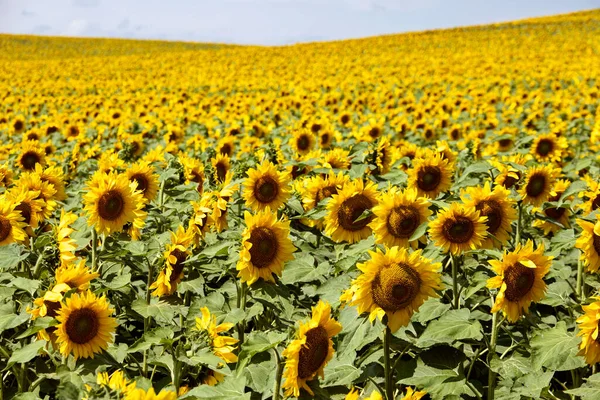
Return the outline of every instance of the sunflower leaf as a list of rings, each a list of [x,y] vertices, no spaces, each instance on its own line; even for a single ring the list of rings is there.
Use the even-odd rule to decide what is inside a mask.
[[[424,221],[426,222],[421,223],[409,238],[409,241],[414,241],[420,238],[424,235],[427,230],[428,225],[428,221]]]
[[[26,363],[30,361],[36,357],[41,349],[46,345],[46,342],[42,340],[38,340],[26,345],[23,347],[14,351],[9,359],[5,370],[10,369],[14,364],[19,363]]]
[[[538,370],[543,367],[557,371],[563,371],[583,367],[585,363],[582,357],[577,356],[578,348],[581,338],[576,336],[574,332],[568,332],[565,321],[559,321],[555,327],[550,329],[541,329],[536,331],[530,342],[532,350],[532,361],[534,370]]]
[[[443,343],[451,344],[458,340],[463,340],[467,339],[480,340],[483,338],[482,328],[481,324],[477,321],[470,320],[470,313],[468,309],[460,309],[446,312],[440,319],[431,322],[416,342],[416,346],[422,348],[429,347],[436,344]]]

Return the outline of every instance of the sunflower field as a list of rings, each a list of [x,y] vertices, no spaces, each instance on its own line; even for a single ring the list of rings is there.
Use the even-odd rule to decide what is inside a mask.
[[[600,399],[600,277],[600,10],[500,24],[280,47],[241,46],[195,43],[0,35],[0,399],[310,399]]]

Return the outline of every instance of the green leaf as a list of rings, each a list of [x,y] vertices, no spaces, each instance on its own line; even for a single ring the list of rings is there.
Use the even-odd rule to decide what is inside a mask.
[[[413,241],[418,239],[424,235],[427,229],[428,225],[428,221],[426,221],[421,224],[417,228],[410,237],[408,241]]]
[[[112,290],[116,290],[126,286],[130,283],[132,274],[127,273],[118,275],[112,279],[105,281],[103,281],[103,285],[109,289]]]
[[[15,277],[10,283],[9,281],[9,286],[16,287],[14,288],[20,289],[27,292],[31,295],[33,295],[39,287],[41,282],[37,280],[33,280],[21,277]]]
[[[16,363],[26,363],[30,361],[36,357],[41,349],[46,345],[46,342],[42,340],[38,340],[31,343],[21,348],[14,351],[9,360],[5,370],[10,368]]]
[[[531,359],[528,357],[521,356],[517,354],[504,359],[501,359],[496,356],[491,360],[491,369],[502,377],[505,378],[516,379],[528,373],[531,369]]]
[[[152,302],[149,306],[144,299],[138,299],[134,301],[131,307],[132,309],[145,318],[152,317],[156,319],[159,319],[168,323],[171,323],[173,319],[178,308],[163,301],[153,302],[157,300],[153,298]]]
[[[569,390],[568,389],[565,393],[577,396],[580,396],[582,400],[598,400],[600,392],[600,372],[587,378],[585,383],[581,387]]]
[[[24,312],[20,314],[15,314],[12,302],[0,305],[0,334],[6,330],[14,328],[29,320],[31,316],[28,313]]]
[[[131,241],[124,247],[134,256],[146,256],[148,252],[147,244],[145,242],[141,241]]]
[[[442,303],[439,299],[435,298],[430,298],[424,302],[419,309],[414,315],[413,320],[419,323],[423,324],[431,320],[435,319],[439,317],[445,313],[451,308],[451,304]]]
[[[245,393],[246,381],[245,377],[226,377],[223,382],[215,386],[204,385],[198,386],[177,399],[221,400],[249,400],[251,397],[251,393]]]
[[[463,394],[474,397],[475,395],[471,388],[466,385],[464,375],[458,373],[452,369],[438,369],[425,365],[422,360],[418,360],[416,368],[412,377],[402,379],[400,383],[426,389],[429,395],[435,399],[442,399],[450,395],[459,396]]]
[[[568,188],[564,191],[557,203],[557,207],[560,207],[564,203],[567,198],[584,190],[587,188],[587,184],[585,181],[579,180],[570,184]]]
[[[565,371],[586,366],[583,357],[577,356],[578,348],[581,338],[576,336],[575,332],[568,332],[565,321],[559,321],[555,327],[551,329],[540,329],[535,332],[530,342],[532,350],[532,363],[534,370],[538,370],[542,367],[556,371]]]
[[[315,267],[315,259],[309,253],[299,253],[294,260],[292,260],[285,264],[281,279],[282,283],[287,284],[295,284],[303,282],[310,282],[322,279],[325,274],[327,273],[330,268],[329,263],[322,263]]]
[[[450,310],[442,316],[439,320],[433,321],[429,324],[423,333],[416,342],[416,346],[423,348],[431,346],[435,344],[444,343],[450,344],[458,340],[463,340],[467,339],[480,340],[483,338],[482,327],[479,321],[469,321],[470,313],[468,309]]]
[[[323,387],[346,385],[351,385],[355,379],[356,379],[361,375],[361,371],[353,365],[354,357],[353,353],[350,357],[345,357],[345,359],[341,360],[335,357],[328,363],[324,370],[325,379],[321,385]]]
[[[44,329],[57,325],[58,321],[51,317],[40,317],[35,320],[32,326],[23,333],[15,339],[21,339],[32,335]]]
[[[9,245],[4,246],[0,246],[0,266],[5,270],[10,271],[14,269],[20,262],[24,260],[28,257],[28,253],[22,253],[23,246],[14,243]]]
[[[253,356],[259,353],[267,351],[275,347],[285,340],[287,336],[286,334],[272,331],[267,333],[258,331],[254,331],[248,335],[242,346],[238,359],[238,362],[236,367],[237,375],[240,376],[243,370],[250,361]]]

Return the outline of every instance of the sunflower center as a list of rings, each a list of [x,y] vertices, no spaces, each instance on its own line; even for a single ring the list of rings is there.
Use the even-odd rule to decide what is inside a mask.
[[[99,319],[94,310],[87,308],[82,308],[73,311],[69,316],[66,322],[66,333],[71,341],[77,344],[85,344],[91,341],[97,336],[99,329]]]
[[[256,227],[251,232],[249,241],[252,245],[249,251],[251,257],[251,261],[254,266],[258,268],[264,268],[269,266],[277,256],[278,247],[278,242],[275,234],[271,229],[264,227]]]
[[[74,137],[79,135],[79,129],[75,126],[71,126],[69,129],[69,136]]]
[[[317,191],[316,197],[315,199],[317,204],[322,200],[330,197],[333,195],[338,193],[337,187],[335,185],[331,185],[322,188]]]
[[[299,150],[303,151],[308,149],[310,145],[310,140],[306,135],[302,135],[298,138],[297,143],[297,145]]]
[[[394,263],[382,268],[372,282],[372,294],[374,303],[386,311],[395,312],[406,307],[415,299],[419,292],[421,285],[421,280],[419,274],[407,264],[403,263]]]
[[[540,140],[536,148],[536,152],[537,154],[542,156],[546,156],[552,151],[554,146],[552,141],[548,139],[543,139],[541,140]]]
[[[420,219],[418,210],[411,206],[399,206],[392,209],[387,220],[387,229],[395,238],[409,238],[419,226]]]
[[[323,135],[322,133],[320,140],[321,138],[321,145],[326,145],[328,144],[330,139],[330,135],[328,133],[324,133]]]
[[[302,379],[306,379],[312,376],[320,369],[327,358],[329,347],[329,338],[326,329],[320,325],[307,331],[305,335],[306,337],[306,343],[300,350],[299,354],[298,373],[298,377]]]
[[[14,123],[14,129],[17,131],[19,131],[23,129],[24,125],[22,121],[19,120]]]
[[[179,277],[184,267],[184,263],[187,258],[187,253],[179,249],[175,249],[170,252],[176,259],[176,263],[172,267],[172,272],[170,278],[170,282],[175,282]]]
[[[534,285],[535,277],[534,269],[525,267],[520,263],[516,263],[504,272],[504,280],[507,287],[505,293],[505,297],[510,301],[514,302],[518,301],[528,293]]]
[[[513,188],[520,178],[521,175],[520,172],[517,172],[518,178],[516,178],[512,176],[506,176],[502,185],[507,189]]]
[[[44,300],[44,306],[45,304],[47,310],[46,312],[46,316],[51,317],[53,318],[57,316],[57,313],[61,306],[60,302],[59,302]]]
[[[121,194],[118,191],[112,190],[103,194],[100,199],[98,203],[98,212],[101,217],[106,220],[111,221],[116,219],[121,216],[124,208],[124,200]]]
[[[545,210],[544,211],[545,215],[555,220],[558,220],[562,217],[566,211],[566,209],[562,207],[558,208],[553,207]]]
[[[499,144],[501,148],[507,148],[512,145],[513,142],[512,139],[503,139],[499,141]]]
[[[226,155],[231,156],[232,152],[232,146],[228,143],[226,143],[221,147],[220,152],[220,153]]]
[[[479,211],[481,215],[487,217],[486,226],[487,224],[487,231],[492,234],[495,234],[501,225],[503,221],[503,214],[501,205],[495,200],[483,200],[477,204],[475,208]]]
[[[21,162],[24,169],[28,170],[32,170],[34,169],[36,164],[40,162],[40,158],[38,154],[34,152],[30,151],[25,153],[22,157]]]
[[[220,182],[221,180],[221,182],[225,181],[227,170],[226,166],[221,162],[220,162],[216,164],[216,166],[217,176]]]
[[[596,209],[600,208],[600,195],[597,195],[592,202],[592,210],[596,210]]]
[[[256,182],[254,188],[254,194],[257,200],[263,203],[269,203],[276,199],[279,192],[278,184],[272,177],[268,176],[261,176]]]
[[[593,246],[597,254],[600,255],[600,236],[593,234]],[[0,234],[0,239],[2,239],[2,238]]]
[[[527,195],[531,197],[535,197],[540,196],[543,192],[546,185],[546,177],[541,174],[535,174],[530,178],[526,187],[526,191]]]
[[[417,184],[420,189],[426,192],[432,191],[437,188],[441,181],[441,172],[439,168],[435,166],[426,166],[418,171],[417,178]]]
[[[445,221],[442,228],[444,236],[447,240],[453,243],[465,243],[469,241],[473,237],[474,233],[474,225],[472,220],[466,217],[462,216],[458,216],[453,219],[449,219]]]
[[[340,207],[338,214],[339,223],[345,230],[352,231],[357,231],[363,228],[370,223],[375,216],[371,215],[361,220],[356,221],[365,211],[372,208],[373,204],[369,198],[361,193],[345,200]]]
[[[376,138],[379,137],[380,133],[380,129],[378,127],[374,127],[370,129],[369,134],[372,138]]]
[[[14,208],[19,211],[24,219],[25,224],[30,224],[31,218],[32,209],[30,205],[27,203],[23,202]]]
[[[12,229],[12,226],[9,220],[5,217],[1,215],[0,216],[0,242],[4,241],[10,234]]]
[[[143,174],[139,173],[140,174],[135,174],[131,177],[130,181],[135,181],[137,185],[137,189],[141,191],[143,193],[145,193],[148,188],[149,184],[148,180]]]

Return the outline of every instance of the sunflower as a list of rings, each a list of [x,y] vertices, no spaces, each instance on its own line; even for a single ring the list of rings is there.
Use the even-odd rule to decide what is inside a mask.
[[[530,154],[539,162],[557,162],[561,161],[568,147],[568,143],[566,137],[558,137],[552,133],[541,134],[536,137],[531,147]]]
[[[344,400],[358,400],[360,399],[360,395],[358,390],[354,389],[352,389],[344,398]],[[383,400],[382,396],[377,390],[373,390],[369,396],[368,397],[364,397],[363,400]]]
[[[587,364],[594,365],[600,361],[600,340],[599,336],[600,330],[600,297],[592,297],[595,301],[591,304],[582,306],[584,314],[576,319],[579,329],[579,331],[577,335],[582,337],[579,354],[584,356]]]
[[[58,206],[57,200],[57,191],[54,185],[46,181],[42,180],[40,175],[36,172],[32,172],[30,173],[23,173],[15,184],[15,186],[29,191],[39,193],[38,198],[44,201],[44,205],[42,210],[43,214],[43,219],[47,219],[50,218],[53,212]]]
[[[394,332],[408,324],[413,313],[418,310],[425,300],[430,297],[437,297],[435,290],[441,288],[440,263],[434,263],[430,260],[422,256],[421,250],[417,250],[409,254],[407,248],[391,247],[384,252],[379,249],[375,251],[369,251],[370,258],[367,262],[356,265],[362,274],[353,281],[349,290],[344,293],[343,299],[352,306],[357,306],[360,315],[365,312],[369,313],[369,319],[372,323],[377,317],[381,320],[387,315],[387,326]]]
[[[376,169],[369,171],[374,175],[383,175],[389,172],[391,166],[394,160],[392,148],[387,137],[382,137],[378,140],[373,152],[373,163]]]
[[[100,385],[105,386],[117,392],[125,395],[131,391],[135,390],[136,386],[136,382],[134,380],[133,382],[128,380],[125,374],[122,370],[117,370],[109,376],[107,372],[102,372],[98,373],[97,378],[97,384]]]
[[[579,193],[579,197],[587,198],[579,207],[584,211],[584,215],[587,215],[596,210],[600,207],[600,185],[595,181],[593,177],[587,175],[582,178],[588,185],[588,189]]]
[[[244,215],[246,227],[242,234],[242,247],[236,268],[241,281],[251,285],[260,278],[267,281],[274,282],[273,274],[281,276],[284,263],[294,258],[293,253],[295,249],[289,237],[290,231],[290,220],[277,220],[277,215],[269,210],[265,210],[253,215],[246,211]]]
[[[341,169],[349,169],[351,164],[351,157],[348,151],[342,148],[335,148],[323,153],[321,159],[319,163],[322,168]]]
[[[137,190],[142,192],[144,198],[149,202],[155,199],[159,187],[158,176],[150,164],[144,161],[140,161],[128,168],[125,174],[130,182],[135,182]]]
[[[57,269],[55,274],[56,284],[54,291],[64,291],[75,289],[80,292],[87,290],[91,281],[100,275],[96,272],[92,272],[85,264],[85,260],[80,260],[77,265],[69,264],[62,266]],[[61,289],[60,285],[64,285],[68,286],[61,290]]]
[[[48,290],[43,296],[38,298],[33,301],[34,308],[27,307],[26,312],[30,314],[33,320],[42,317],[46,317],[46,316],[54,318],[58,315],[58,311],[60,310],[61,306],[61,302],[63,297],[62,293],[57,292],[52,290]]]
[[[331,306],[321,300],[317,305],[312,308],[312,318],[306,323],[301,322],[295,338],[282,354],[286,359],[284,375],[285,380],[282,386],[287,396],[299,396],[302,387],[311,395],[315,395],[306,382],[312,380],[318,375],[323,378],[323,369],[332,358],[334,353],[332,337],[338,334],[342,328],[340,324],[331,317]]]
[[[427,392],[423,391],[417,391],[410,387],[406,387],[406,392],[405,396],[400,400],[419,400],[427,394]]]
[[[20,152],[17,158],[17,163],[23,170],[28,171],[34,171],[36,164],[45,164],[45,153],[40,146],[39,142],[35,141],[26,141],[20,145]]]
[[[552,256],[544,256],[544,247],[542,243],[534,252],[532,240],[528,240],[524,246],[519,243],[513,252],[504,253],[501,261],[491,260],[490,265],[497,276],[489,279],[486,286],[491,289],[499,289],[496,299],[491,311],[493,313],[501,310],[510,322],[516,322],[522,314],[527,312],[531,303],[543,299],[546,289],[546,285],[543,279],[550,269]]]
[[[35,173],[39,176],[41,181],[49,184],[53,186],[57,193],[53,196],[55,200],[62,201],[66,200],[67,198],[65,187],[64,175],[61,167],[56,165],[43,168],[40,164],[36,164],[35,169]]]
[[[111,233],[121,231],[126,223],[132,223],[135,227],[139,228],[143,227],[146,214],[143,210],[146,203],[141,191],[136,190],[136,183],[130,182],[125,175],[113,173],[95,173],[88,183],[88,191],[83,197],[85,208],[88,214],[88,224],[95,227],[97,233],[110,235]]]
[[[529,169],[526,173],[524,184],[522,186],[519,190],[522,199],[525,204],[532,204],[537,207],[547,200],[556,179],[560,172],[560,170],[549,166],[537,166]]]
[[[374,218],[372,214],[364,217],[362,213],[369,212],[378,202],[378,195],[375,183],[371,182],[365,184],[362,180],[358,179],[348,183],[331,198],[326,207],[327,213],[325,220],[325,232],[336,242],[340,242],[345,241],[350,243],[354,243],[366,238],[371,234],[372,230],[369,224]]]
[[[226,179],[231,167],[230,157],[225,154],[219,153],[211,160],[211,164],[214,169],[214,177],[217,182],[225,182]]]
[[[110,316],[114,311],[104,296],[98,298],[94,293],[88,291],[80,294],[75,293],[65,300],[57,314],[56,318],[59,323],[56,328],[57,342],[60,347],[60,351],[65,357],[72,353],[75,359],[93,357],[97,353],[108,348],[108,344],[113,341],[113,337],[117,324],[116,319]]]
[[[527,160],[523,155],[518,154],[513,156],[503,156],[499,159],[493,157],[490,162],[499,172],[494,181],[495,185],[500,185],[508,189],[514,188],[518,190],[525,168],[524,165]]]
[[[4,196],[0,196],[0,247],[15,242],[23,242],[27,237],[24,229],[27,225],[25,223],[21,212],[15,208],[17,205]]]
[[[439,212],[434,220],[429,225],[430,236],[434,241],[436,246],[441,247],[445,253],[449,251],[453,254],[458,254],[481,247],[485,240],[488,228],[487,224],[488,218],[484,216],[475,208],[456,203],[452,203],[450,207]]]
[[[187,156],[183,153],[179,155],[179,160],[182,165],[184,170],[185,184],[189,184],[193,182],[197,183],[197,190],[199,193],[203,193],[203,187],[205,179],[204,166],[201,161]]]
[[[128,392],[124,398],[124,400],[177,400],[177,395],[175,392],[165,389],[162,390],[157,393],[155,391],[151,386],[147,391],[141,388],[136,388]]]
[[[7,164],[0,164],[0,187],[4,187],[6,188],[10,186],[12,182],[13,174],[12,170],[10,168]]]
[[[255,211],[261,211],[266,209],[277,210],[284,204],[289,197],[291,192],[289,185],[291,178],[290,174],[286,172],[279,172],[274,164],[268,161],[261,164],[257,169],[249,169],[247,173],[248,175],[244,183],[243,197],[248,207]]]
[[[373,208],[374,218],[370,225],[375,235],[375,242],[390,247],[394,246],[407,247],[410,245],[415,249],[419,240],[424,243],[425,241],[423,237],[419,238],[417,237],[410,241],[409,240],[421,224],[426,223],[431,213],[429,209],[430,202],[425,197],[418,197],[418,192],[414,189],[408,189],[401,191],[394,186],[388,192],[382,195],[379,204]]]
[[[512,231],[511,223],[517,218],[517,213],[514,207],[515,202],[510,199],[510,192],[502,186],[498,185],[492,191],[488,182],[482,187],[476,187],[468,188],[461,194],[461,198],[467,208],[473,208],[478,211],[482,217],[487,217],[486,225],[488,237],[483,242],[481,246],[483,248],[499,247],[507,243]]]
[[[600,215],[596,214],[597,221],[594,223],[581,219],[577,219],[576,221],[582,229],[582,231],[575,244],[575,247],[580,249],[582,252],[580,259],[584,264],[589,272],[597,272],[600,267]]]
[[[435,199],[439,194],[448,190],[452,183],[452,177],[454,169],[447,159],[444,159],[441,155],[432,153],[431,157],[424,154],[420,157],[413,160],[413,167],[408,172],[408,187],[417,189],[420,196],[428,197]]]
[[[313,133],[306,129],[300,129],[302,130],[295,131],[290,139],[290,145],[295,153],[302,155],[309,153],[315,146],[316,141],[315,137]]]
[[[538,209],[534,209],[535,212],[541,212],[549,220],[543,220],[537,219],[533,222],[533,226],[541,229],[544,231],[544,235],[561,230],[563,227],[568,228],[570,227],[569,218],[570,213],[567,207],[549,207],[542,210]],[[553,188],[547,201],[550,202],[555,202],[559,200],[564,192],[569,187],[570,183],[569,181],[560,179],[562,180],[557,180]],[[562,227],[553,222],[554,221],[558,222]]]
[[[323,200],[329,198],[338,193],[349,180],[349,178],[341,172],[336,175],[332,171],[327,177],[317,176],[307,178],[304,182],[304,186],[299,190],[302,194],[302,201],[304,209],[307,211],[314,209]],[[309,226],[313,225],[320,228],[322,225],[322,220],[306,220]]]
[[[235,146],[236,138],[234,137],[229,136],[223,138],[219,140],[216,147],[218,153],[231,157],[234,155]]]
[[[44,220],[44,208],[45,204],[43,200],[39,198],[39,191],[32,191],[25,187],[17,186],[6,193],[6,199],[15,204],[15,210],[19,211],[23,217],[23,221],[29,228],[36,229],[40,222]],[[29,231],[30,237],[33,233],[33,231]]]
[[[160,273],[156,280],[149,288],[154,289],[153,296],[159,296],[170,295],[174,293],[177,289],[178,284],[183,280],[185,263],[191,254],[189,247],[191,243],[191,238],[188,232],[184,230],[183,226],[179,226],[176,232],[171,232],[171,243],[167,245],[164,253],[165,267]]]
[[[207,307],[203,307],[201,310],[201,317],[196,317],[195,321],[197,330],[206,334],[206,339],[211,350],[215,355],[227,363],[232,363],[237,362],[238,358],[234,353],[236,344],[238,343],[238,339],[226,336],[220,334],[228,331],[235,325],[231,323],[224,323],[217,325],[216,317],[210,313]]]
[[[61,264],[63,266],[68,264],[75,260],[75,256],[74,253],[77,248],[76,241],[69,236],[75,231],[70,226],[79,218],[76,214],[69,212],[65,212],[65,210],[61,208],[61,214],[58,227],[56,229],[56,234]]]

